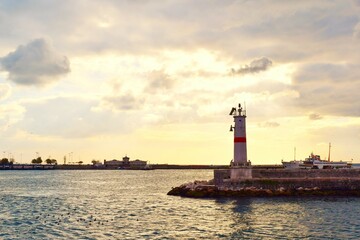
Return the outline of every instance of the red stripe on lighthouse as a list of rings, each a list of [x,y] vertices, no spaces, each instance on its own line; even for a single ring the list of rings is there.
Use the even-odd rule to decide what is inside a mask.
[[[234,140],[235,143],[240,142],[246,142],[246,137],[235,137]]]

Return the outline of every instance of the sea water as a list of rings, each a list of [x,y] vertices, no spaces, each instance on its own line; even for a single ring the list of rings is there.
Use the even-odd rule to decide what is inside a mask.
[[[290,197],[223,199],[192,199],[165,195],[171,188],[190,181],[210,179],[213,175],[211,170],[164,170],[142,171],[110,170],[64,170],[32,171],[0,171],[0,239],[300,239],[360,239],[360,198],[313,197],[299,198]]]

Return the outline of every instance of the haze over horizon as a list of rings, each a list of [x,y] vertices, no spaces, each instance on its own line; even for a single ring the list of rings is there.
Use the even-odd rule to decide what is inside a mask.
[[[360,162],[360,58],[360,0],[334,1],[192,1],[188,0],[158,1],[137,0],[133,1],[57,1],[33,0],[15,1],[5,0],[0,2],[0,154],[7,156],[10,152],[18,162],[28,163],[39,153],[44,159],[50,156],[62,164],[64,156],[72,152],[73,160],[89,163],[94,159],[119,159],[127,154],[131,159],[141,159],[156,163],[195,164],[229,164],[233,156],[233,134],[228,130],[233,121],[228,111],[239,103],[246,102],[248,157],[253,164],[270,164],[293,159],[294,146],[297,150],[297,158],[303,159],[313,152],[327,158],[328,142],[332,143],[332,160],[352,160]]]

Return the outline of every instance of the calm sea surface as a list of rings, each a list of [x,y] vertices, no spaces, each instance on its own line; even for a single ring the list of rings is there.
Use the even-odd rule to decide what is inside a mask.
[[[143,171],[73,171],[0,171],[0,239],[300,239],[360,239],[360,198],[245,198],[236,200],[232,199],[189,199],[165,195],[171,188],[189,181],[212,178],[212,170],[165,170]]]

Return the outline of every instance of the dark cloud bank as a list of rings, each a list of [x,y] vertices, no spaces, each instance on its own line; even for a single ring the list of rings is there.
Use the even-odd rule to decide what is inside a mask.
[[[314,64],[308,64],[299,69],[295,75],[292,87],[295,90],[299,93],[299,98],[295,100],[295,105],[304,109],[312,111],[317,114],[309,116],[311,120],[317,120],[321,118],[321,115],[359,116],[360,116],[360,97],[359,93],[360,85],[360,66],[356,64],[331,64],[318,63]]]
[[[51,45],[45,39],[36,39],[25,45],[21,45],[14,51],[9,53],[7,56],[0,58],[0,64],[3,70],[7,71],[9,74],[9,80],[22,85],[34,85],[41,86],[53,82],[63,75],[70,72],[70,64],[68,58],[56,52]]]

